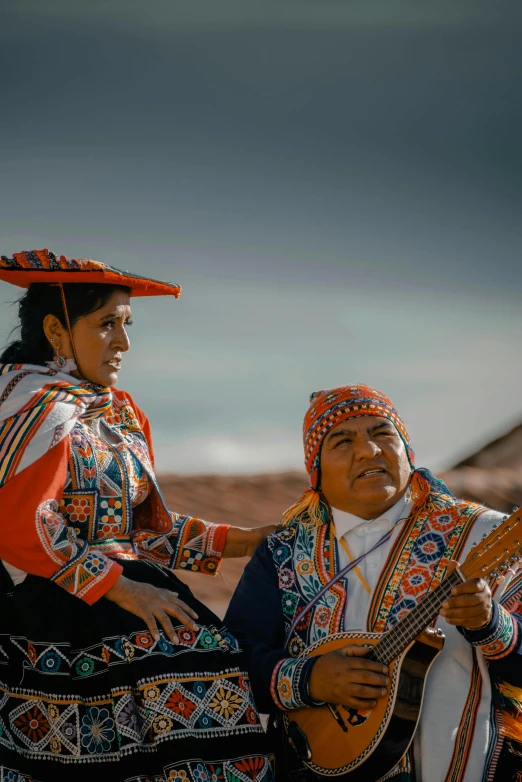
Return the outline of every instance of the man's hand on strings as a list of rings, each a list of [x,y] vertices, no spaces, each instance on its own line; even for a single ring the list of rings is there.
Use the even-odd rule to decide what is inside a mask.
[[[452,596],[444,602],[440,613],[449,624],[474,630],[486,625],[490,622],[492,615],[492,595],[488,585],[484,579],[471,579],[452,588]],[[450,570],[454,570],[459,564],[455,562],[450,562]]]

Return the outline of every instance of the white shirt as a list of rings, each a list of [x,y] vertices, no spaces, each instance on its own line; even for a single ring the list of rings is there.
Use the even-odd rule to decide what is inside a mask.
[[[389,539],[370,554],[366,556],[358,566],[372,591],[375,587],[389,553],[412,507],[409,490],[396,504],[378,518],[370,521],[332,507],[332,512],[335,525],[336,536],[339,541],[339,569],[345,567],[350,560],[340,542],[343,538],[354,559],[371,549],[386,532],[394,529]],[[347,595],[344,631],[366,631],[366,625],[371,596],[366,590],[354,568],[347,576]]]
[[[3,565],[9,574],[15,587],[24,581],[28,573],[12,565],[4,560],[2,560]]]

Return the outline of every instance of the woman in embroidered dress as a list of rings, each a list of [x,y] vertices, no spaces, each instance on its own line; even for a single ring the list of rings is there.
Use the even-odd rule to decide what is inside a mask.
[[[146,417],[128,394],[115,388],[123,354],[129,349],[130,295],[180,295],[179,287],[128,274],[94,261],[68,259],[43,250],[0,258],[0,279],[28,288],[19,305],[21,338],[6,348],[0,358],[0,583],[0,779],[21,782],[89,782],[96,776],[116,782],[269,782],[273,777],[264,737],[236,640],[173,573],[176,567],[216,575],[223,556],[250,556],[269,530],[243,530],[170,513],[164,505],[154,473],[150,428]]]

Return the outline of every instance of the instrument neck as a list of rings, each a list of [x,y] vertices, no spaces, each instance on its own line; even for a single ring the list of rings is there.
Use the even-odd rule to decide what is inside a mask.
[[[381,640],[373,647],[368,659],[376,660],[385,664],[389,664],[405,650],[408,646],[422,631],[428,627],[438,614],[444,601],[450,597],[452,588],[462,582],[462,578],[456,569],[445,578],[437,588],[423,597],[415,608],[410,611],[398,624],[385,634]]]

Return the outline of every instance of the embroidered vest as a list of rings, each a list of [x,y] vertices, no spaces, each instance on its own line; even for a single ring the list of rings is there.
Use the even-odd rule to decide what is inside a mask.
[[[482,506],[456,499],[442,482],[432,476],[427,469],[414,471],[411,484],[413,508],[391,550],[372,596],[367,622],[368,632],[383,632],[399,622],[425,593],[436,588],[444,577],[450,560],[459,557],[475,520],[485,510]],[[269,538],[269,547],[278,577],[287,636],[295,616],[304,609],[313,596],[339,571],[339,555],[328,506],[323,503],[323,525],[309,526],[301,520],[295,520]],[[286,638],[290,655],[296,657],[308,646],[318,640],[343,629],[347,585],[345,578],[335,583],[300,621],[291,638]]]

